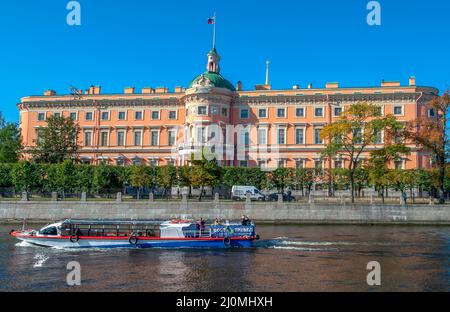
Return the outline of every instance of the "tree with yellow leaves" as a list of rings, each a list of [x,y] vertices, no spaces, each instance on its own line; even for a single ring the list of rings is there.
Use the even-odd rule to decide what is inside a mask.
[[[321,137],[325,140],[327,145],[325,149],[322,153],[322,157],[330,159],[336,155],[340,155],[349,161],[348,167],[352,202],[355,203],[355,173],[360,165],[361,157],[364,152],[367,152],[369,147],[383,145],[383,147],[395,145],[404,145],[404,143],[394,139],[402,134],[403,125],[392,115],[382,116],[380,107],[373,104],[363,102],[349,106],[336,121],[325,126],[321,132]]]

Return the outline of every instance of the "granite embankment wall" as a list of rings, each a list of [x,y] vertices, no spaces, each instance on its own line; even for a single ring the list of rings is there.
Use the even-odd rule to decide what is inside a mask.
[[[78,219],[152,219],[163,220],[175,218],[196,218],[213,219],[219,216],[224,219],[239,219],[244,214],[256,221],[263,222],[280,222],[330,224],[336,223],[377,224],[445,224],[450,225],[450,205],[417,205],[335,204],[314,204],[251,202],[154,202],[142,203],[124,202],[120,203],[114,202],[18,202],[0,201],[0,221],[6,222],[13,220],[61,220],[69,218]]]

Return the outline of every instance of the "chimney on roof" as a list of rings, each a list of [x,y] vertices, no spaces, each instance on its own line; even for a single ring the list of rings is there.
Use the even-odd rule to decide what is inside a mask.
[[[300,88],[298,84],[294,85],[293,88],[294,90],[298,90]]]
[[[173,92],[178,93],[183,93],[184,92],[184,88],[181,86],[177,86],[176,88],[175,86],[175,91]]]
[[[416,86],[416,78],[413,76],[412,75],[409,79],[409,86]]]
[[[149,87],[146,87],[142,88],[142,94],[151,94],[155,93],[155,90],[153,88]]]
[[[238,91],[242,91],[243,85],[241,81],[238,81],[236,86],[236,90]]]
[[[96,86],[95,85],[93,94],[99,95],[100,93],[101,95],[101,86]]]
[[[308,89],[312,89],[313,88],[313,84],[311,83],[309,84],[308,85]]]
[[[44,96],[54,96],[56,95],[56,91],[52,90],[48,90],[44,92]]]
[[[134,94],[135,90],[135,87],[128,87],[124,89],[124,93],[127,94]]]
[[[328,89],[339,88],[339,83],[337,82],[330,82],[326,84],[326,88]]]

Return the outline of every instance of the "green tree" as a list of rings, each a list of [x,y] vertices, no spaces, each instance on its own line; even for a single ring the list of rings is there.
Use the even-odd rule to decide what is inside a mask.
[[[191,169],[191,180],[192,186],[200,188],[199,200],[202,200],[205,187],[211,187],[213,188],[219,185],[221,181],[221,169],[217,163],[216,158],[209,160],[205,157],[204,151],[202,151],[200,159],[195,159],[193,154],[191,161],[192,166]]]
[[[20,130],[17,124],[13,123],[6,123],[0,111],[0,163],[15,163],[19,160],[22,147],[21,137]]]
[[[116,189],[121,187],[117,174],[117,172],[114,167],[102,164],[95,167],[93,174],[92,187],[94,191],[98,194],[106,192],[110,192],[111,190]]]
[[[400,129],[402,128],[402,124],[392,115],[382,116],[379,107],[375,105],[367,103],[359,103],[350,106],[344,112],[336,121],[324,127],[321,133],[321,138],[328,141],[326,148],[322,153],[322,157],[330,159],[336,155],[340,155],[349,160],[349,176],[352,202],[355,202],[355,173],[360,164],[361,157],[363,153],[368,151],[369,146],[375,144],[380,144],[379,139],[384,130],[385,135],[384,144],[391,143],[390,139],[394,134],[398,134]]]
[[[75,159],[78,153],[79,148],[78,143],[78,137],[80,130],[78,125],[70,118],[52,116],[47,121],[47,126],[38,130],[38,138],[35,142],[35,147],[31,149],[31,153],[35,161],[41,163],[61,163],[69,159]]]
[[[292,186],[293,184],[293,171],[287,168],[277,168],[277,169],[270,173],[269,172],[268,179],[271,186],[277,188],[277,189],[279,193],[283,193],[286,188]]]
[[[158,185],[164,188],[164,192],[167,197],[167,199],[169,199],[169,195],[172,188],[172,187],[176,185],[178,181],[177,176],[177,169],[173,165],[169,165],[167,166],[161,167],[158,172]]]
[[[29,193],[33,187],[37,187],[40,186],[42,179],[42,172],[41,167],[34,163],[26,161],[24,162],[20,162],[14,165],[12,172],[12,181],[15,187],[19,191],[25,191]]]
[[[427,110],[424,110],[421,116],[409,124],[408,133],[408,137],[410,138],[417,144],[433,153],[435,158],[437,167],[439,171],[438,179],[439,201],[441,204],[445,203],[445,191],[444,187],[445,181],[445,174],[449,149],[449,145],[450,141],[448,123],[450,103],[450,94],[448,90],[440,97],[435,98],[427,104]],[[428,110],[433,110],[436,117],[430,118],[428,114]]]
[[[151,172],[149,172],[153,169],[144,165],[136,165],[131,168],[130,175],[130,185],[135,188],[137,188],[137,197],[138,201],[140,199],[140,195],[143,189],[147,187],[151,187],[152,185]]]
[[[4,164],[0,163],[0,187],[9,187],[13,186],[12,173],[13,165],[11,164]]]

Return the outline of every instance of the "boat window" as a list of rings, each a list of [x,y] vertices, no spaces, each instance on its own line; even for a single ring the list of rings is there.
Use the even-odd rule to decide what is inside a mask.
[[[45,228],[40,231],[39,234],[44,235],[56,236],[58,235],[57,228],[55,227],[47,227],[49,228]]]

